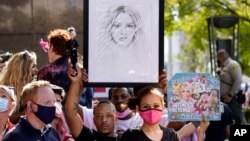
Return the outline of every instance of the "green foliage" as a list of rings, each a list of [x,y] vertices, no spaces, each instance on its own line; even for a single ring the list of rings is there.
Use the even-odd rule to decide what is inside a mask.
[[[204,72],[210,72],[210,68],[209,63],[210,61],[208,39],[207,18],[212,16],[225,15],[238,15],[240,18],[240,46],[239,50],[240,54],[239,58],[244,74],[250,75],[250,60],[249,62],[250,55],[249,53],[250,49],[249,44],[250,30],[248,30],[250,23],[250,3],[246,0],[165,0],[165,34],[170,35],[175,31],[180,31],[184,33],[186,40],[184,45],[182,45],[180,55],[178,55],[180,60],[183,64],[182,66],[185,71],[190,71],[197,72],[195,71]],[[227,31],[218,31],[222,34],[226,34]]]

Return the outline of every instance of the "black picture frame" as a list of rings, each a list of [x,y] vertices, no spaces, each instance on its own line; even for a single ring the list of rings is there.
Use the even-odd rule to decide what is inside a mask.
[[[84,61],[84,67],[87,71],[89,80],[85,85],[87,86],[100,87],[134,87],[144,85],[153,85],[158,83],[160,74],[164,68],[164,0],[119,0],[121,1],[113,0],[84,0],[84,34],[83,38],[84,45],[83,49]],[[125,10],[136,13],[139,15],[143,22],[143,24],[139,23],[138,17],[132,17],[137,14],[131,15],[127,14]],[[143,25],[145,36],[143,36],[139,30],[139,26]],[[119,9],[123,15],[115,14],[112,12]],[[145,37],[143,41],[140,41],[143,45],[138,44],[139,36],[140,34],[141,40]],[[146,47],[141,49],[135,49],[134,41],[137,41],[137,48]],[[120,33],[122,32],[126,32],[126,38]],[[112,23],[108,25],[109,19],[113,19]],[[131,48],[123,51],[122,48]],[[106,25],[105,29],[102,25]],[[131,19],[125,19],[129,17]],[[127,35],[129,32],[131,35]],[[106,43],[108,42],[114,42],[112,43]],[[145,13],[146,11],[150,12]],[[108,13],[109,17],[107,18]]]

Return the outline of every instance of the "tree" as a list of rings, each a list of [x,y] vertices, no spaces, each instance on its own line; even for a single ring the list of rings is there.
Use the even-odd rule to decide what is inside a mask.
[[[206,18],[213,16],[220,15],[236,15],[240,17],[240,60],[239,60],[243,70],[243,74],[250,75],[250,71],[249,54],[250,49],[248,46],[250,41],[248,39],[250,32],[248,29],[250,22],[250,2],[246,0],[190,0],[165,0],[165,34],[170,35],[175,31],[180,31],[184,32],[187,41],[185,43],[181,48],[181,51],[179,59],[188,65],[183,65],[186,71],[204,71],[209,72],[209,55],[208,34],[207,27]]]

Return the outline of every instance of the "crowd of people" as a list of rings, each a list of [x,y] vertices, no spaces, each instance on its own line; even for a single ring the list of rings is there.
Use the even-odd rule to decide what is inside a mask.
[[[159,84],[152,86],[145,86],[132,88],[124,87],[116,87],[110,88],[108,100],[99,101],[94,105],[92,105],[93,89],[83,86],[88,80],[88,75],[81,63],[73,64],[69,61],[69,54],[68,45],[73,39],[75,35],[70,33],[76,29],[69,28],[71,30],[59,29],[52,30],[48,35],[47,52],[49,64],[38,70],[36,53],[32,51],[23,51],[15,53],[7,62],[0,62],[0,140],[7,141],[32,141],[36,140],[47,141],[72,141],[76,140],[97,141],[163,141],[168,140],[172,141],[187,140],[199,141],[206,140],[211,140],[222,141],[229,137],[228,127],[235,121],[236,124],[242,124],[242,114],[235,113],[240,111],[234,97],[238,90],[237,86],[222,92],[223,110],[221,121],[198,121],[186,122],[177,129],[174,124],[169,123],[165,97],[167,93],[167,74],[164,70],[159,77]],[[229,65],[226,61],[230,58],[222,51],[217,53],[222,67]],[[238,73],[239,66],[233,62],[234,67],[230,67],[221,72],[221,77],[236,83],[233,77],[226,77],[224,73],[231,68]],[[195,135],[196,139],[189,139],[191,138]],[[86,96],[90,92],[90,97]]]

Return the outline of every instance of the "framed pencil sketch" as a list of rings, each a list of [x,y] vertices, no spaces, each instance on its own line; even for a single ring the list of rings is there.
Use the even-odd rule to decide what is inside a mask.
[[[84,0],[84,29],[86,34],[84,36],[84,66],[87,71],[89,79],[88,85],[93,86],[105,86],[109,87],[118,86],[124,86],[149,85],[158,83],[159,74],[162,70],[164,61],[163,55],[164,37],[164,27],[163,23],[164,17],[164,0],[88,0]]]

